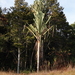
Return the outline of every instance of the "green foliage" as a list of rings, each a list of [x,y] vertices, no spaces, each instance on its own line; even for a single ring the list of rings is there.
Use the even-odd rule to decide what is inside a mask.
[[[24,1],[26,0],[15,0],[15,8],[20,9],[23,5],[23,7],[27,6],[28,3]]]
[[[18,0],[15,0],[15,7],[10,8],[10,10],[12,10],[12,12],[9,11],[6,16],[8,18],[8,22],[10,26],[9,31],[11,32],[9,34],[12,40],[13,40],[13,42],[18,44],[18,43],[23,45],[24,44],[23,42],[25,37],[25,32],[23,31],[24,30],[24,26],[25,24],[33,22],[33,20],[31,20],[31,19],[33,16],[32,16],[32,13],[30,8],[29,9],[25,2],[24,1],[18,1]],[[18,6],[16,6],[16,3]],[[17,3],[17,1],[19,2]],[[20,6],[18,7],[18,6]],[[18,45],[18,46],[20,46]],[[9,13],[10,12],[10,13]],[[30,17],[30,18],[29,17]],[[27,32],[27,31],[26,32]]]
[[[75,22],[72,24],[71,25],[74,29],[75,27]]]
[[[31,71],[25,70],[20,72],[22,73],[26,73],[27,74],[31,73]]]
[[[35,1],[34,2],[34,6],[33,4],[32,9],[34,16],[34,26],[32,25],[29,26],[29,28],[27,27],[33,34],[35,37],[42,35],[46,32],[48,28],[47,28],[46,24],[47,24],[51,17],[50,15],[48,19],[46,22],[44,21],[45,15],[45,13],[43,13],[44,6],[43,1],[39,1],[41,0],[37,1],[38,0]]]

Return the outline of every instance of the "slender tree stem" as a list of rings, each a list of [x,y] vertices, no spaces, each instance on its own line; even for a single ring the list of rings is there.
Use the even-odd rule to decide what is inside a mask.
[[[40,42],[41,41],[37,40],[38,44],[37,51],[37,72],[39,72],[39,56],[40,46]]]
[[[17,69],[17,73],[20,73],[20,48],[18,48],[18,62]]]

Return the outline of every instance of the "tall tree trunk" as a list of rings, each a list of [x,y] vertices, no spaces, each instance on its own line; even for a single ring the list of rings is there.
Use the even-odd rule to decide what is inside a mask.
[[[40,69],[43,70],[43,40],[41,40],[40,52]]]
[[[40,46],[40,40],[37,40],[37,46],[38,44],[37,49],[37,72],[39,72],[39,58]]]
[[[17,73],[20,73],[20,48],[18,48],[18,60],[17,69]]]
[[[26,48],[25,59],[25,68],[26,70],[27,60],[27,40],[26,43]]]

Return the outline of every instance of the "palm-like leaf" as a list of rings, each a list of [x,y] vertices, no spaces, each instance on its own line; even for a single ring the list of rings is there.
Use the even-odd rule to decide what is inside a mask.
[[[36,33],[36,29],[32,26],[27,27],[27,26],[25,27],[37,38],[36,34],[34,33]]]
[[[37,1],[34,1],[33,9],[34,11],[34,15],[35,19],[34,17],[35,26],[31,25],[28,26],[30,27],[26,27],[30,30],[31,33],[32,31],[33,35],[37,36],[41,35],[41,36],[45,34],[48,30],[52,28],[51,26],[51,28],[47,28],[47,26],[46,26],[49,21],[51,17],[50,15],[48,19],[45,24],[44,19],[45,13],[42,12],[42,8],[44,8],[43,3],[41,0],[40,1],[36,0]]]

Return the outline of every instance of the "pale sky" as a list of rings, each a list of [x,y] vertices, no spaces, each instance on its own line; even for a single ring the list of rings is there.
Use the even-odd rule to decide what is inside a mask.
[[[59,4],[60,2],[60,6],[61,6],[65,9],[63,11],[66,17],[68,22],[71,24],[75,22],[75,0],[58,0]],[[3,7],[9,8],[10,6],[14,6],[14,0],[0,0],[0,7],[5,8]],[[24,1],[28,2],[29,6],[31,3],[32,5],[34,0],[26,0]]]

